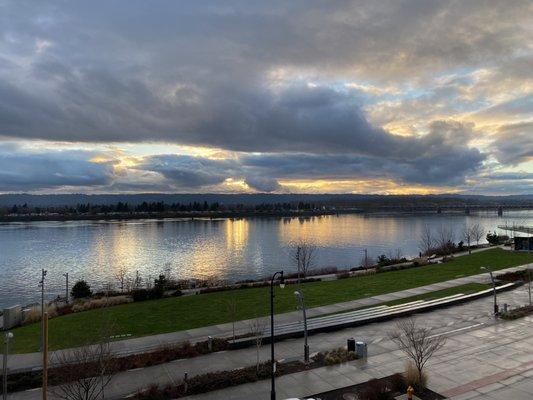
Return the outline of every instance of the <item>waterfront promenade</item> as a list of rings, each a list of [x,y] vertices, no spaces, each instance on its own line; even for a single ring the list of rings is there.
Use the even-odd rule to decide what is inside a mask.
[[[421,314],[426,325],[432,327],[435,333],[449,336],[448,344],[430,364],[430,389],[453,394],[459,399],[471,392],[479,395],[486,385],[495,389],[506,389],[505,382],[528,381],[533,365],[533,321],[530,317],[510,322],[495,320],[492,314],[492,299],[488,297],[452,307]],[[405,358],[388,339],[388,332],[394,328],[396,320],[310,336],[311,352],[331,349],[344,345],[348,336],[369,342],[369,357],[367,361],[359,360],[338,366],[321,368],[278,378],[279,398],[310,395],[402,371]],[[191,376],[210,371],[225,370],[250,365],[255,358],[255,348],[215,353],[191,359],[179,360],[165,364],[124,372],[117,375],[107,389],[106,398],[117,398],[131,394],[153,382],[163,385],[178,382],[186,371]],[[268,398],[268,380],[193,397],[197,399],[230,399],[241,400],[248,399],[253,394],[256,399]],[[276,343],[276,357],[280,359],[302,356],[303,339],[293,339]],[[524,304],[527,298],[526,288],[522,287],[513,291],[500,294],[500,301],[513,305]],[[40,397],[39,389],[11,394],[10,399],[36,399]],[[268,346],[261,348],[261,359],[268,360]],[[139,339],[131,339],[130,344]]]

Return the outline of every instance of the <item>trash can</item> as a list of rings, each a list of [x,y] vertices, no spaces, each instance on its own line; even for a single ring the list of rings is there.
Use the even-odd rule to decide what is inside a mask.
[[[356,343],[356,353],[358,358],[366,358],[367,356],[367,345],[365,342],[359,341],[357,342]]]
[[[350,352],[355,352],[356,350],[356,342],[354,338],[351,338],[347,339],[347,350]]]

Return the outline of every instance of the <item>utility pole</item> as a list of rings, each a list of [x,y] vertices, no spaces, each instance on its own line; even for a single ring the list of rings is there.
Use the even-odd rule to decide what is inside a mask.
[[[4,341],[5,347],[3,355],[3,400],[7,400],[7,377],[8,366],[9,344],[10,342],[13,338],[13,333],[11,332],[6,332],[4,335]]]
[[[43,345],[43,370],[42,375],[43,379],[42,384],[42,399],[47,400],[47,395],[48,373],[48,315],[47,311],[44,315],[43,324],[44,328]]]
[[[44,318],[45,310],[44,297],[44,293],[45,279],[47,272],[45,269],[42,269],[42,275],[41,280],[39,283],[39,285],[41,289],[41,349],[44,349]]]
[[[69,276],[68,272],[62,275],[66,278],[66,283],[65,294],[66,304],[69,304]]]

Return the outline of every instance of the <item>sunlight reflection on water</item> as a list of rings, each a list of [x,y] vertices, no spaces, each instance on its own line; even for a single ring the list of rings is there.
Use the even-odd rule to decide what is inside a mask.
[[[38,284],[41,267],[48,270],[49,290],[48,297],[63,293],[63,273],[69,271],[71,282],[83,278],[96,287],[115,281],[114,274],[118,268],[125,267],[133,275],[137,269],[144,278],[154,278],[170,264],[172,275],[181,278],[214,276],[233,281],[264,276],[281,267],[290,270],[289,258],[290,244],[304,238],[318,247],[316,267],[327,266],[350,267],[359,265],[364,248],[373,257],[400,248],[403,254],[411,256],[418,253],[418,235],[426,224],[436,229],[443,224],[453,226],[458,242],[461,229],[467,221],[480,221],[487,230],[495,230],[498,224],[511,223],[532,225],[533,211],[505,212],[504,218],[497,218],[495,211],[467,216],[461,214],[395,215],[347,215],[300,218],[198,219],[127,221],[90,221],[13,223],[0,225],[0,307],[18,303],[27,303],[38,298]]]

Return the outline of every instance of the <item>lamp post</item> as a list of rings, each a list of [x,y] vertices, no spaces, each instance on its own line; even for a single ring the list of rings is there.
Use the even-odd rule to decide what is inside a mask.
[[[62,275],[66,278],[65,296],[66,302],[66,304],[69,304],[69,276],[68,272]]]
[[[531,286],[531,269],[528,268],[527,271],[528,290],[529,304],[530,307],[532,304]]]
[[[297,298],[299,304],[299,308],[302,310],[304,326],[304,360],[306,363],[309,362],[309,354],[308,337],[307,324],[306,309],[304,300],[304,296],[302,291],[298,289],[294,293]]]
[[[283,271],[277,271],[272,277],[270,285],[270,294],[271,316],[271,400],[276,400],[275,385],[275,377],[276,367],[275,363],[274,340],[274,283],[278,274],[280,281],[280,287],[284,289],[284,275]]]
[[[43,341],[44,343],[44,323],[45,303],[44,299],[45,283],[45,278],[48,272],[44,269],[42,269],[42,275],[41,280],[39,284],[41,291],[41,350],[42,350],[44,346]]]
[[[499,311],[498,305],[497,302],[497,297],[496,286],[492,270],[488,267],[481,267],[481,270],[483,270],[489,273],[491,280],[493,288],[494,298],[494,314],[497,315]]]
[[[9,349],[9,344],[10,342],[13,338],[13,333],[11,332],[7,332],[4,334],[4,338],[5,350],[3,356],[3,400],[7,400],[7,365]]]

